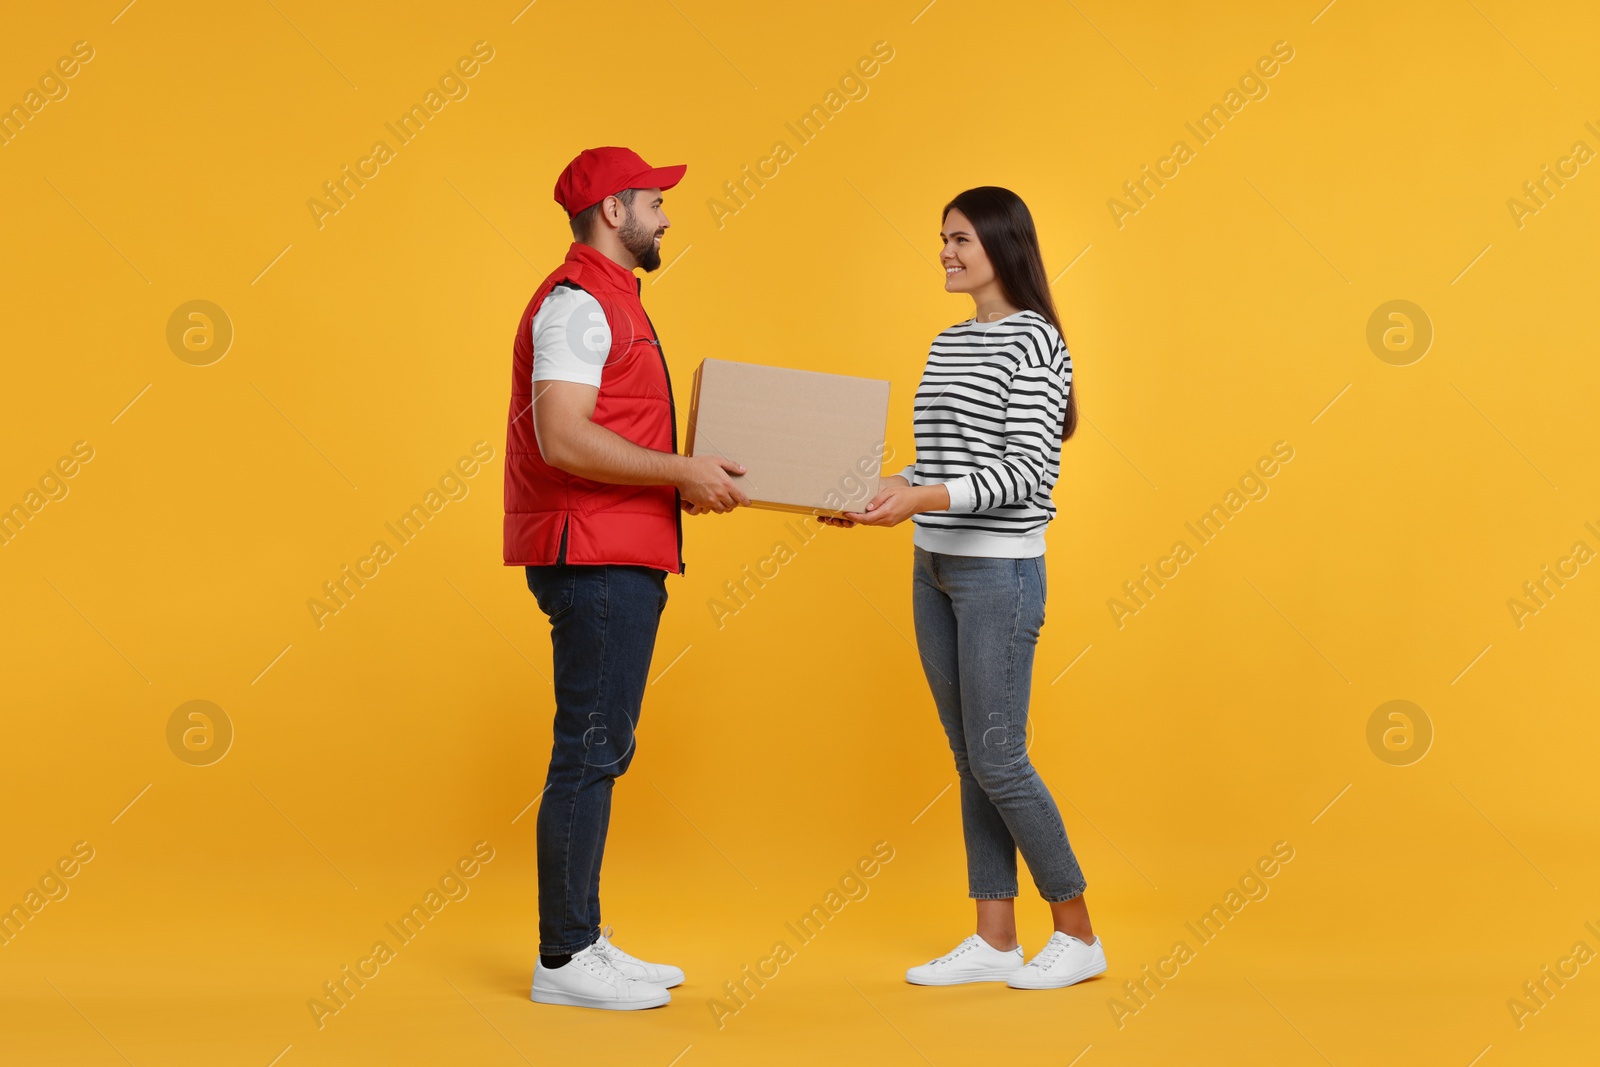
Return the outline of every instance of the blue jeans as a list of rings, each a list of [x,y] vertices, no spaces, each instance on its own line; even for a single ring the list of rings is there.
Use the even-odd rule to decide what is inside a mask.
[[[923,667],[954,756],[959,779],[970,897],[977,899],[1010,899],[1018,895],[1017,853],[1019,848],[1042,898],[1054,904],[1082,895],[1086,882],[1068,840],[1056,802],[1029,759],[1026,732],[1034,652],[1044,615],[1046,577],[1043,557],[1016,559],[949,555],[914,549],[913,607],[917,640]]]
[[[599,886],[614,780],[626,771],[635,750],[635,735],[660,617],[667,600],[664,571],[640,566],[559,564],[526,567],[527,583],[551,625],[555,695],[554,744],[536,824],[540,954],[573,954],[593,944],[601,932]]]

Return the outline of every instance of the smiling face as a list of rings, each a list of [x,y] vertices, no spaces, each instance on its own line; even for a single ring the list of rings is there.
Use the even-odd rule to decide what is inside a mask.
[[[996,282],[995,269],[977,236],[975,227],[960,210],[952,208],[945,217],[943,230],[940,235],[943,246],[940,259],[945,273],[945,287],[948,292],[977,293]]]
[[[625,215],[618,230],[618,238],[640,267],[647,271],[653,271],[661,265],[660,250],[661,239],[670,222],[664,212],[662,190],[658,189],[636,189],[632,204],[621,205]]]

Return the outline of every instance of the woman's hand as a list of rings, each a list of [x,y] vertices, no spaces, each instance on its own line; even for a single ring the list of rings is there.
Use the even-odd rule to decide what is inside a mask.
[[[909,486],[897,478],[894,483],[883,487],[863,512],[847,512],[844,517],[856,523],[875,526],[894,526],[919,513],[947,509],[950,502],[948,490],[942,485]]]
[[[851,528],[858,524],[852,517],[845,517],[853,514],[846,513],[842,515],[814,515],[819,523],[840,528]],[[901,475],[891,475],[880,479],[878,499],[883,497],[884,491],[892,487],[907,487],[910,483]]]

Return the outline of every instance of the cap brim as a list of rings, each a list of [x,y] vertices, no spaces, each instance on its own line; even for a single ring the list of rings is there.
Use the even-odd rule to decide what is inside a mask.
[[[631,188],[658,188],[664,191],[673,187],[681,181],[687,169],[687,165],[677,165],[649,170],[628,182]]]

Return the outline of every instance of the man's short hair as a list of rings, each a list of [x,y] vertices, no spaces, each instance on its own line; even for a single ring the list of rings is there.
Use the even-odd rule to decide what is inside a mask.
[[[585,243],[591,234],[604,199],[603,199],[580,212],[570,220],[570,224],[574,240]],[[630,188],[615,194],[625,208],[631,210],[631,205],[639,190]]]

